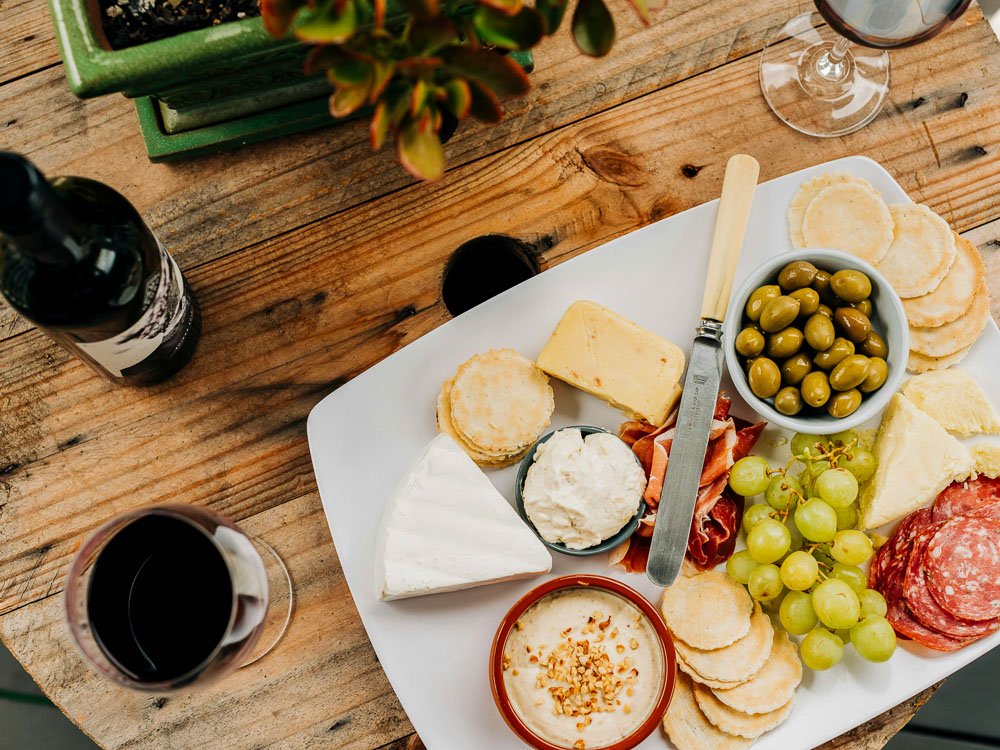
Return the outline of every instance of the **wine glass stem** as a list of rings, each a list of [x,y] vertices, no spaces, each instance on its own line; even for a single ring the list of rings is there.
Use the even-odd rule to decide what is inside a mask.
[[[850,44],[848,39],[841,37],[831,49],[816,59],[816,72],[823,78],[829,81],[834,82],[842,80],[848,72],[848,67],[846,60]]]

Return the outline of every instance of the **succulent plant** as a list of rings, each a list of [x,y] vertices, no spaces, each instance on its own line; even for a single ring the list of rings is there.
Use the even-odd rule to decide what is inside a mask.
[[[306,72],[323,71],[334,89],[330,99],[330,112],[338,119],[371,107],[370,142],[375,150],[394,136],[399,162],[417,178],[432,180],[441,176],[446,168],[441,134],[469,115],[486,122],[498,122],[503,116],[501,98],[525,94],[530,86],[526,72],[507,52],[530,49],[559,28],[571,0],[534,0],[533,8],[520,0],[392,0],[391,7],[386,0],[260,0],[264,25],[276,38],[292,33],[301,41],[314,46],[306,61]],[[606,55],[615,41],[615,26],[604,0],[577,0],[572,17],[573,38],[582,52],[592,56]],[[646,0],[629,0],[646,23],[650,15]]]

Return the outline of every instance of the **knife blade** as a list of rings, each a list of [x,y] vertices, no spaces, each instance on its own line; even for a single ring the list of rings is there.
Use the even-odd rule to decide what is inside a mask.
[[[647,567],[647,575],[655,584],[666,587],[672,584],[679,573],[687,547],[722,371],[722,327],[759,172],[759,164],[751,156],[738,154],[728,160],[719,204],[699,325],[692,346],[653,533]]]

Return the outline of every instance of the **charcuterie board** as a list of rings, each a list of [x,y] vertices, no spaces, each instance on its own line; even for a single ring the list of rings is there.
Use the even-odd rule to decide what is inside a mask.
[[[696,325],[716,209],[714,201],[630,233],[536,277],[449,322],[381,362],[323,400],[309,416],[308,431],[313,463],[326,515],[346,579],[378,657],[414,727],[430,750],[477,748],[501,750],[523,747],[495,709],[486,672],[492,638],[500,620],[515,601],[545,578],[576,573],[608,575],[630,585],[656,603],[662,592],[645,577],[608,568],[607,556],[577,557],[555,554],[551,572],[539,579],[514,581],[462,591],[391,602],[378,601],[375,584],[376,540],[383,508],[396,483],[437,432],[434,413],[439,390],[461,361],[490,348],[509,347],[535,358],[568,306],[578,299],[594,300],[671,341],[688,342]],[[871,664],[848,652],[841,663],[824,673],[807,670],[788,720],[754,744],[763,750],[813,747],[879,714],[948,675],[1000,643],[998,633],[953,653],[941,654],[903,640],[889,663]],[[863,157],[850,157],[775,179],[758,186],[735,283],[768,258],[791,250],[786,216],[790,202],[803,181],[827,172],[846,172],[869,181],[889,203],[909,201],[904,191],[880,165]],[[620,412],[564,383],[554,382],[555,400],[552,428],[582,424],[615,430],[623,418]],[[1000,405],[1000,331],[992,321],[959,367],[975,376],[992,402]],[[754,451],[775,463],[786,461],[788,432],[768,425]],[[516,466],[488,472],[493,484],[508,500],[514,497]],[[758,421],[726,377],[722,386],[733,398],[733,414]],[[642,742],[641,748],[671,747],[661,731]]]

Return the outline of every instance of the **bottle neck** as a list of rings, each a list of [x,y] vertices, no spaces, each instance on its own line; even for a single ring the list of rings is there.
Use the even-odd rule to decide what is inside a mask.
[[[30,257],[40,263],[62,266],[71,265],[83,259],[86,253],[78,241],[78,222],[57,192],[34,165],[19,155],[0,151],[0,238],[16,252]]]

